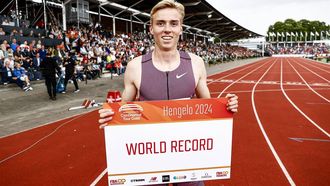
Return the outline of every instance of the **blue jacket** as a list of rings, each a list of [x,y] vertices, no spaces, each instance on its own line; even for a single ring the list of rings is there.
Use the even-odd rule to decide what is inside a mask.
[[[22,67],[21,66],[18,70],[18,68],[14,68],[13,75],[15,77],[19,78],[23,76],[24,74],[25,76],[25,69]]]

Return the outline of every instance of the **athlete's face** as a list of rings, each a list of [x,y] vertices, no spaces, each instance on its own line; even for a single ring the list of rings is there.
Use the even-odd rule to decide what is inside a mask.
[[[152,24],[150,30],[151,34],[153,35],[155,40],[155,44],[159,49],[168,51],[169,50],[175,50],[181,33],[182,33],[182,21],[181,23],[182,18],[178,11],[176,9],[170,8],[166,8],[164,9],[159,10],[153,15]]]

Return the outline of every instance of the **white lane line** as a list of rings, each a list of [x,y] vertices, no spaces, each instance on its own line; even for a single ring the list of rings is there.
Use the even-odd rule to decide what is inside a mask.
[[[80,115],[65,122],[57,127],[50,133],[38,140],[29,146],[18,152],[5,158],[1,160],[0,159],[0,164],[2,164],[2,163],[11,159],[27,151],[35,146],[49,137],[55,133],[61,128],[65,125],[83,116],[87,114],[87,113]]]
[[[263,127],[263,125],[260,119],[256,108],[254,95],[256,87],[261,80],[268,72],[271,68],[276,62],[278,60],[275,60],[271,66],[267,69],[254,86],[252,90],[251,99],[253,109],[254,113],[255,116],[260,129],[271,151],[282,171],[290,184],[290,185],[294,186],[295,184],[289,173],[284,165],[276,151],[269,138]]]
[[[306,58],[301,58],[299,59],[304,59],[302,60],[308,63],[311,62],[319,66],[327,68],[330,68],[330,63],[325,63],[318,61]]]
[[[42,127],[43,127],[50,124],[55,123],[60,121],[65,120],[69,118],[75,117],[77,116],[84,115],[98,109],[98,108],[82,113],[78,113],[70,116],[65,117],[61,119],[56,120],[48,122],[48,123],[43,124],[30,128],[22,130],[18,132],[16,132],[6,135],[0,137],[0,139],[15,135],[20,133],[28,131]]]
[[[322,139],[308,138],[291,138],[293,137],[289,138],[289,139],[299,142],[308,141],[323,142],[330,142],[330,140]]]
[[[316,66],[318,65],[313,65],[313,64],[306,62],[302,62],[305,64],[311,67],[313,67],[327,73],[330,73],[330,71],[325,70],[319,67]]]
[[[283,68],[282,70],[283,66],[282,61],[281,59],[281,82],[280,80],[281,84],[280,85],[282,92],[286,98],[297,111],[299,112],[309,121],[323,133],[330,138],[329,132],[328,134],[324,129],[323,129],[319,126],[311,119],[303,112],[298,108],[288,96],[285,91],[283,87],[283,83],[282,85],[283,79]]]
[[[261,89],[254,91],[256,92],[277,92],[282,90],[280,89],[270,89],[260,90]],[[253,91],[251,90],[244,90],[238,91],[234,90],[236,91],[231,91],[231,93],[250,93]],[[286,89],[286,91],[301,91],[310,90],[306,88],[302,88],[300,89]],[[330,90],[330,88],[316,88],[313,90]],[[218,94],[221,92],[211,92],[211,94]],[[230,93],[228,92],[223,92],[226,93]],[[323,103],[326,104],[328,103]]]
[[[238,79],[233,82],[223,89],[221,93],[219,94],[217,98],[220,98],[223,93],[230,87],[234,84],[238,82],[238,81],[251,74],[262,67],[266,64],[267,64],[269,63],[265,63],[260,66],[251,71]]]
[[[216,82],[229,76],[237,73],[247,69],[251,67],[258,66],[260,62],[263,61],[264,60],[260,60],[260,61],[258,61],[252,64],[253,65],[246,64],[248,65],[250,65],[239,70],[232,73],[228,74],[224,76],[214,80],[206,84],[208,85],[212,83]],[[262,63],[266,63],[266,62],[268,59],[264,59],[265,62],[264,62]],[[233,69],[230,69],[226,71],[232,70]],[[224,72],[226,72],[225,70]],[[221,73],[223,73],[222,71]]]
[[[311,72],[315,75],[326,81],[328,83],[330,83],[330,81],[327,79],[323,77],[311,70],[307,68],[299,63],[296,63],[307,70]]]
[[[91,186],[95,186],[102,178],[107,172],[107,168],[105,168],[105,171],[104,169],[100,175],[98,175],[98,177],[89,185]]]
[[[294,70],[305,84],[309,89],[324,100],[328,102],[329,104],[330,102],[330,100],[329,100],[321,95],[317,92],[311,87],[310,86],[300,74],[294,67],[290,62],[290,61],[286,59],[287,60],[289,64]]]

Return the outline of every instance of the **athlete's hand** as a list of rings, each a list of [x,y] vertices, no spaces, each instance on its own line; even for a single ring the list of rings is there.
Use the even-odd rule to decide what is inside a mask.
[[[234,94],[228,94],[227,93],[226,98],[228,98],[227,106],[227,110],[228,110],[235,113],[238,112],[238,97]]]
[[[107,124],[107,122],[112,120],[114,113],[112,109],[100,109],[99,112],[99,119],[98,121],[100,125],[99,128],[101,128],[101,129],[105,127]]]

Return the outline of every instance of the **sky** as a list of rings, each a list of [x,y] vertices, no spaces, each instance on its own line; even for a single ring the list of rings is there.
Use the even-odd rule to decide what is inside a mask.
[[[243,27],[259,34],[266,35],[269,26],[273,24],[278,21],[283,21],[289,18],[291,18],[297,21],[302,19],[306,19],[311,21],[315,20],[324,22],[328,25],[330,25],[330,0],[205,0],[208,2],[220,12],[224,15],[230,19]]]

